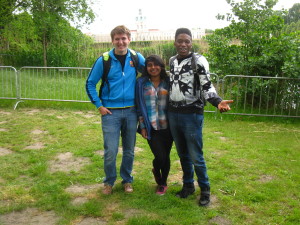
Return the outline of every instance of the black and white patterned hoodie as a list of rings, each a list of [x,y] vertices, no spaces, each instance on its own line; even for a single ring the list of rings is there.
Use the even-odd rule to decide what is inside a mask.
[[[192,53],[185,58],[179,59],[176,55],[170,59],[170,84],[169,111],[183,113],[194,113],[203,114],[204,106],[206,100],[216,107],[222,100],[218,95],[215,88],[210,80],[209,65],[205,57],[196,53]],[[197,81],[194,75],[192,63],[193,59],[197,65],[196,67],[199,75],[201,85],[196,85]]]

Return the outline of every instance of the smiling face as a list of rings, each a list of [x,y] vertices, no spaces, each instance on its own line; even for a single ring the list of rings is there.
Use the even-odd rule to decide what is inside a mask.
[[[147,71],[150,76],[150,78],[155,78],[160,76],[161,71],[161,67],[156,63],[150,61],[150,62],[147,63]]]
[[[188,34],[182,33],[177,36],[175,42],[174,41],[174,45],[176,48],[177,52],[179,56],[179,57],[183,58],[189,55],[191,51],[192,45],[192,38]]]
[[[126,35],[128,34],[115,34],[112,40],[112,43],[115,48],[115,54],[120,55],[125,55],[127,52],[128,46],[130,42],[130,38]]]

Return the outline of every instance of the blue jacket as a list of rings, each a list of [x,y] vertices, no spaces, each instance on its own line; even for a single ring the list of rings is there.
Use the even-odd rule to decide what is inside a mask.
[[[146,104],[144,98],[144,88],[143,88],[145,84],[149,79],[148,77],[141,77],[137,79],[136,84],[135,92],[136,98],[136,106],[138,119],[141,115],[144,119],[144,123],[147,133],[148,138],[146,139],[150,140],[151,138],[151,132],[152,126],[148,116]],[[169,79],[166,80],[166,81],[169,87]],[[138,127],[138,131],[140,134],[140,127]]]
[[[126,58],[125,65],[123,71],[121,64],[118,59],[114,55],[114,48],[109,53],[109,57],[111,57],[111,65],[107,80],[108,80],[110,86],[110,90],[105,83],[102,93],[102,101],[100,100],[98,91],[96,90],[96,86],[101,79],[103,74],[103,56],[99,57],[94,64],[92,69],[90,72],[86,82],[86,91],[92,103],[98,108],[102,106],[109,108],[120,108],[127,107],[135,105],[135,91],[136,75],[136,71],[133,65],[129,49]],[[141,72],[144,66],[145,60],[141,54],[137,52],[139,60],[138,70]]]

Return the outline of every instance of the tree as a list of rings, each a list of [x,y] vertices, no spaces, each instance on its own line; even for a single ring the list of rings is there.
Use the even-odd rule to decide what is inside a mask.
[[[300,3],[296,3],[288,10],[288,14],[285,17],[285,23],[289,24],[294,23],[296,23],[300,21]]]
[[[38,28],[38,33],[41,40],[43,44],[43,52],[44,66],[47,66],[47,48],[50,41],[50,34],[53,32],[61,32],[57,28],[57,24],[66,19],[73,21],[84,19],[85,23],[89,23],[93,21],[94,15],[92,9],[87,5],[86,0],[31,0],[31,5],[30,3],[29,8],[33,16],[33,20]]]
[[[278,0],[267,0],[262,3],[262,0],[246,0],[236,3],[231,0],[226,0],[232,7],[232,14],[227,14],[227,16],[218,16],[218,18],[231,20],[231,24],[225,28],[216,30],[214,34],[207,37],[210,46],[209,53],[212,67],[216,69],[216,72],[223,74],[227,73],[234,74],[240,74],[266,76],[288,76],[282,71],[286,61],[290,59],[296,47],[285,40],[288,40],[297,43],[295,35],[283,34],[284,22],[283,18],[285,11],[276,12],[272,9]]]
[[[215,31],[213,35],[206,36],[210,47],[208,56],[213,72],[223,75],[230,74],[257,76],[299,77],[300,73],[300,60],[299,45],[300,47],[299,31],[286,33],[285,28],[284,19],[285,11],[275,11],[271,8],[276,4],[277,0],[266,0],[263,5],[261,0],[246,0],[236,3],[231,0],[226,0],[232,7],[232,14],[225,16],[218,15],[218,19],[227,19],[232,22],[229,26]],[[242,89],[235,92],[237,98],[244,96],[240,101],[245,101],[245,105],[252,104],[252,98],[254,103],[260,96],[247,96],[251,93],[259,93],[254,90],[261,90],[261,94],[265,96],[271,100],[267,104],[271,105],[276,103],[272,102],[274,99],[283,97],[281,90],[277,93],[275,84],[269,81],[261,81],[257,82],[253,79],[244,86],[249,90]],[[281,85],[282,90],[290,89]],[[292,93],[298,98],[300,93]],[[271,90],[267,93],[263,91]]]
[[[95,16],[92,10],[88,5],[86,0],[7,0],[0,0],[5,2],[4,7],[0,11],[0,21],[5,21],[0,24],[3,28],[8,25],[13,18],[15,18],[16,14],[26,11],[31,15],[34,23],[39,40],[42,44],[43,48],[43,65],[47,67],[47,50],[50,42],[55,40],[51,40],[51,33],[57,33],[61,32],[58,24],[66,23],[66,21],[74,22],[80,24],[78,21],[83,21],[83,23],[89,23],[93,21]],[[3,40],[3,34],[2,37]]]

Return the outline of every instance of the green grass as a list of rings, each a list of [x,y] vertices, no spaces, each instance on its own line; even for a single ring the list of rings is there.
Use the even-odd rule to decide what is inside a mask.
[[[43,211],[54,211],[59,219],[57,224],[74,224],[84,217],[92,217],[104,220],[109,224],[147,224],[152,225],[165,224],[169,225],[182,224],[300,224],[299,194],[300,186],[300,132],[299,119],[262,118],[207,114],[205,115],[204,136],[204,149],[212,191],[212,205],[207,208],[198,207],[197,200],[199,189],[187,199],[177,199],[174,194],[181,188],[181,178],[182,174],[175,147],[171,151],[171,167],[168,193],[164,196],[155,195],[155,183],[151,172],[153,156],[146,141],[138,135],[136,146],[144,150],[136,152],[134,167],[134,193],[129,195],[123,192],[119,176],[112,196],[103,196],[99,188],[95,191],[77,194],[66,192],[67,188],[73,185],[87,186],[101,183],[104,176],[102,156],[94,153],[103,148],[100,118],[93,106],[85,104],[78,106],[70,103],[69,108],[58,103],[48,109],[49,103],[38,102],[43,106],[34,109],[36,103],[22,102],[14,112],[11,106],[12,102],[1,100],[0,119],[0,149],[10,149],[12,153],[0,157],[0,217],[14,211],[21,211],[27,208],[37,208]],[[58,154],[71,152],[74,158],[81,158],[90,161],[79,170],[50,172],[51,162],[55,161]],[[75,197],[85,197],[89,200],[79,205],[70,204]],[[44,149],[26,149],[26,147],[38,142],[43,143]],[[119,169],[121,158],[120,153],[117,161]],[[34,130],[40,130],[40,134],[33,133]]]

